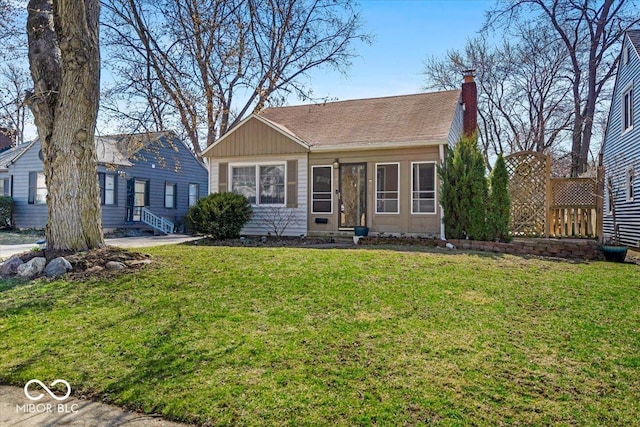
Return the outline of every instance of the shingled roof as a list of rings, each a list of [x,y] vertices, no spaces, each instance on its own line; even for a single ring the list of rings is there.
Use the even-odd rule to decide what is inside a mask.
[[[460,96],[460,90],[447,91],[408,95],[334,102],[308,105],[267,108],[260,113],[261,117],[280,129],[303,141],[311,147],[319,147],[341,145],[369,145],[418,142],[446,142],[449,135]]]
[[[639,56],[640,56],[640,29],[636,29],[638,30],[628,30],[627,33],[626,33],[630,40],[634,46],[635,49]]]

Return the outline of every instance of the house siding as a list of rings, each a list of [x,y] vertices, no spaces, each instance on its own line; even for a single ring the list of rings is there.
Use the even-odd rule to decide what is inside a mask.
[[[248,120],[235,129],[209,151],[206,153],[206,157],[219,158],[262,155],[282,155],[306,153],[307,149],[275,129],[259,120],[257,117],[250,117]]]
[[[436,212],[432,213],[421,213],[417,214],[411,212],[412,194],[412,163],[419,162],[432,162],[436,164],[440,163],[439,146],[426,146],[406,149],[385,149],[355,152],[323,153],[309,153],[309,175],[313,166],[331,165],[337,157],[340,164],[357,163],[366,163],[367,186],[366,191],[366,223],[372,233],[400,234],[401,233],[425,236],[440,236],[441,213],[438,200],[439,194],[439,182],[436,174],[435,185]],[[399,163],[400,173],[399,198],[399,214],[381,214],[375,212],[376,196],[375,191],[376,167],[377,163]],[[319,234],[338,233],[342,231],[352,234],[348,229],[340,230],[339,225],[339,217],[340,209],[338,197],[339,185],[339,170],[333,169],[333,208],[331,214],[317,214],[309,212],[309,234]],[[316,218],[327,218],[327,224],[316,224]],[[309,196],[308,205],[311,201]]]
[[[293,218],[283,235],[288,236],[299,236],[307,233],[308,173],[308,163],[306,154],[291,154],[276,156],[250,156],[239,158],[232,157],[226,158],[209,158],[209,185],[210,193],[219,193],[219,178],[220,164],[224,164],[228,167],[235,163],[243,163],[248,164],[259,163],[297,161],[297,208],[284,207],[276,208],[261,206],[253,206],[253,216],[242,230],[240,234],[251,236],[259,236],[266,235],[271,232],[264,223],[270,217],[287,214],[293,210]]]
[[[20,228],[44,228],[47,220],[47,204],[28,204],[29,178],[29,172],[43,172],[43,166],[42,162],[39,158],[39,152],[41,148],[40,142],[37,141],[13,164],[9,168],[8,175],[13,175],[13,199],[15,204],[13,217],[14,225]]]
[[[180,226],[182,222],[182,218],[188,209],[188,183],[198,183],[200,197],[204,197],[208,192],[207,170],[190,152],[181,141],[164,137],[132,155],[133,167],[121,166],[108,167],[99,163],[97,172],[117,174],[116,183],[117,205],[102,205],[102,225],[105,231],[129,225],[147,227],[141,223],[126,223],[127,205],[127,180],[131,178],[144,178],[150,180],[150,209],[154,214],[165,217]],[[9,169],[5,175],[14,177],[13,198],[15,202],[14,223],[17,228],[44,228],[47,221],[47,205],[27,204],[28,195],[29,173],[43,171],[43,165],[38,156],[41,143],[35,142]],[[164,181],[177,183],[177,207],[173,209],[164,209]]]
[[[118,179],[118,201],[124,208],[124,214],[121,218],[126,217],[127,195],[126,181],[130,179],[149,180],[149,210],[156,215],[166,218],[179,227],[183,224],[183,217],[188,209],[188,183],[196,183],[199,187],[199,197],[205,197],[208,193],[207,170],[191,153],[188,149],[180,140],[164,137],[135,153],[130,159],[134,165],[126,170],[126,176]],[[165,208],[165,183],[171,183],[176,184],[176,208]],[[118,218],[113,218],[115,224]],[[118,208],[117,212],[122,213]]]
[[[632,49],[627,65],[621,61],[619,66],[614,89],[603,150],[602,162],[605,169],[605,190],[603,220],[603,236],[606,241],[613,236],[613,216],[607,207],[610,196],[607,185],[610,176],[613,180],[613,185],[616,190],[616,212],[617,222],[619,226],[621,243],[631,246],[640,246],[640,58],[636,50]],[[623,105],[623,92],[632,84],[633,86],[633,128],[623,133],[622,113]],[[634,188],[636,193],[633,200],[627,200],[626,183],[627,172],[631,167],[635,170]],[[625,37],[622,49],[626,49],[630,42],[629,38]]]
[[[461,101],[460,101],[457,106],[455,110],[453,119],[450,131],[448,137],[448,143],[449,147],[453,147],[460,139],[462,135],[463,131],[463,120],[464,116]]]

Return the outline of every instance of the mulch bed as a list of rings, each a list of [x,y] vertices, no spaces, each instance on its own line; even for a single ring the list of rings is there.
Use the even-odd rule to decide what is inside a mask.
[[[58,257],[63,257],[72,265],[72,270],[62,277],[73,280],[83,280],[89,278],[113,277],[115,275],[125,273],[140,268],[151,263],[151,255],[144,254],[116,247],[107,246],[103,248],[87,251],[74,253],[70,251],[54,250],[43,250],[26,252],[18,255],[23,262],[27,262],[31,259],[37,257],[45,257],[48,262]],[[125,264],[128,268],[121,270],[107,270],[105,266],[110,261],[119,262]]]

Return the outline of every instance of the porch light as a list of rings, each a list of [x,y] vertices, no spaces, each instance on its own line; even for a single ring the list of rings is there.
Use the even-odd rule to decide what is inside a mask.
[[[338,158],[336,158],[333,163],[333,169],[338,169],[340,164]]]

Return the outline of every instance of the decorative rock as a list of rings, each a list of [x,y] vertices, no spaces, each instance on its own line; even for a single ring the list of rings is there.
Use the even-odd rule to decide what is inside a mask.
[[[110,261],[106,263],[105,268],[108,270],[112,270],[112,271],[125,269],[126,267],[127,266],[123,263],[115,261]]]
[[[17,268],[24,263],[18,256],[13,256],[3,263],[0,269],[0,276],[9,276],[17,274]]]
[[[144,259],[142,260],[128,260],[124,262],[126,266],[132,267],[137,266],[143,265],[147,265],[152,263],[152,261],[148,259]]]
[[[42,257],[36,257],[25,263],[17,267],[17,275],[22,278],[29,279],[34,278],[42,273],[45,267],[46,263],[46,258]]]
[[[63,257],[58,257],[49,262],[49,264],[45,267],[44,272],[47,277],[55,277],[66,274],[66,272],[70,271],[72,268],[71,264]]]
[[[446,245],[446,249],[447,248],[451,250],[455,249],[455,246],[454,245],[450,243],[446,243],[445,247]]]

